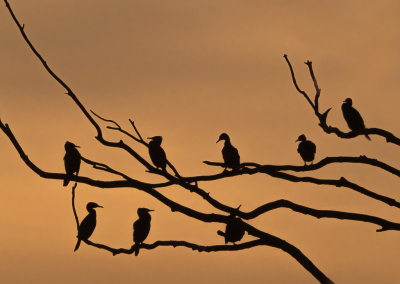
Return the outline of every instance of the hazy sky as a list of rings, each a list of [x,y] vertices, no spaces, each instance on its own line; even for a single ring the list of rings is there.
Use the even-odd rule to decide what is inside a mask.
[[[324,133],[306,100],[295,89],[283,55],[288,54],[301,87],[313,97],[315,92],[305,61],[311,60],[321,91],[320,106],[322,110],[332,107],[327,123],[348,132],[340,107],[344,99],[351,97],[367,126],[385,129],[399,136],[398,114],[400,82],[400,1],[369,1],[342,0],[200,1],[103,1],[9,0],[13,9],[31,41],[57,75],[69,85],[87,109],[114,120],[131,132],[128,119],[134,120],[143,137],[163,136],[163,146],[169,159],[184,176],[216,174],[222,169],[202,164],[203,160],[222,161],[221,144],[215,143],[222,132],[228,133],[243,162],[302,165],[295,141],[301,133],[317,144],[316,162],[328,156],[368,156],[400,169],[399,148],[376,136],[369,142],[363,136],[346,141]],[[76,226],[71,207],[71,187],[63,188],[61,180],[46,180],[39,177],[25,165],[6,136],[0,132],[0,283],[222,283],[318,283],[311,274],[286,253],[272,247],[259,247],[238,252],[198,253],[186,248],[160,248],[142,251],[138,257],[123,255],[113,257],[110,253],[83,244],[75,254]],[[64,90],[45,70],[24,41],[3,2],[0,11],[0,115],[3,122],[8,123],[28,156],[41,170],[63,173],[64,143],[70,141],[82,147],[80,151],[85,158],[105,163],[139,180],[156,183],[165,180],[146,172],[144,167],[121,150],[106,148],[97,142],[95,130]],[[296,246],[324,273],[336,283],[400,283],[398,247],[400,232],[375,232],[378,226],[359,222],[313,218],[283,208],[262,215],[249,223]],[[135,189],[101,189],[78,185],[76,205],[81,220],[86,214],[85,206],[90,200],[105,207],[98,210],[98,223],[91,240],[117,248],[132,246],[132,224],[137,218],[136,211],[139,206],[154,209],[151,231],[146,243],[162,240],[183,240],[203,245],[223,244],[223,239],[215,233],[224,227],[220,224],[206,224],[171,211],[164,205],[150,196]],[[252,175],[199,184],[213,197],[227,205],[249,211],[265,203],[283,199],[314,208],[369,214],[400,223],[400,211],[346,188],[293,183],[263,175]],[[332,179],[343,177],[374,192],[400,200],[399,179],[383,170],[364,165],[335,164],[301,175]],[[171,199],[205,213],[220,213],[195,194],[176,187],[159,190]],[[115,141],[122,139],[150,161],[146,148],[106,128],[107,124],[100,121],[107,139]],[[113,176],[94,170],[84,163],[79,174],[102,180],[114,180]],[[243,241],[253,239],[246,234]]]

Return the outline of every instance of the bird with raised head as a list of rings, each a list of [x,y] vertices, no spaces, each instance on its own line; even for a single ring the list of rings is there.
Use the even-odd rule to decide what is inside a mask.
[[[161,146],[162,141],[162,137],[160,136],[155,136],[153,137],[147,138],[153,140],[149,142],[149,147],[148,145],[149,153],[150,157],[154,165],[155,165],[157,169],[160,168],[164,171],[166,170],[167,160],[165,152]]]
[[[137,213],[139,217],[139,219],[134,222],[133,227],[134,232],[133,233],[133,240],[135,244],[135,255],[136,257],[139,253],[140,248],[140,244],[144,242],[148,235],[150,230],[151,224],[151,216],[148,212],[155,211],[145,208],[138,208]]]
[[[229,136],[225,133],[222,133],[219,137],[218,141],[215,143],[217,143],[222,140],[225,140],[224,146],[222,150],[222,154],[225,166],[225,171],[228,167],[234,170],[238,169],[240,165],[240,158],[238,150],[231,144]]]
[[[67,141],[65,144],[65,149],[66,153],[64,157],[65,170],[67,175],[64,180],[63,185],[64,187],[68,185],[74,173],[76,173],[76,177],[78,175],[80,168],[81,160],[81,156],[79,152],[76,148],[80,148],[73,143]]]
[[[93,233],[95,229],[97,221],[96,218],[96,212],[94,208],[103,208],[103,207],[93,202],[89,202],[86,207],[86,208],[89,213],[82,221],[79,226],[78,230],[78,234],[77,236],[78,240],[76,245],[74,251],[78,250],[79,246],[80,246],[81,240],[88,240],[89,238]]]
[[[347,123],[348,127],[353,131],[364,131],[366,128],[363,119],[360,114],[352,105],[352,98],[348,98],[343,102],[342,106],[342,110],[344,118]],[[371,140],[368,134],[364,134],[367,139]]]
[[[228,218],[230,218],[229,219],[226,225],[225,232],[223,232],[219,230],[218,229],[217,234],[224,237],[225,239],[225,245],[229,242],[235,243],[234,244],[242,239],[245,233],[245,229],[244,222],[233,213],[231,213]]]
[[[296,141],[296,142],[300,141],[299,145],[297,150],[304,162],[304,166],[308,165],[307,164],[307,162],[311,162],[312,165],[315,156],[316,150],[316,145],[311,141],[307,140],[305,135],[303,134],[301,135],[300,135]]]

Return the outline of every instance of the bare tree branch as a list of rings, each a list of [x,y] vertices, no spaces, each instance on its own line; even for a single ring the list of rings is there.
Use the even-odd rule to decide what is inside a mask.
[[[359,163],[372,165],[383,169],[397,176],[400,176],[400,171],[386,164],[375,159],[371,159],[364,156],[359,157],[328,157],[313,165],[307,166],[287,166],[261,165],[251,169],[246,167],[241,169],[240,171],[232,172],[233,171],[228,172],[226,171],[219,174],[206,176],[185,177],[181,179],[188,182],[211,181],[238,175],[249,174],[264,173],[269,175],[272,177],[283,179],[294,182],[305,182],[323,185],[333,185],[337,187],[347,187],[367,196],[395,207],[400,208],[400,203],[394,199],[375,193],[347,180],[343,177],[338,180],[319,179],[310,177],[299,177],[281,172],[279,171],[288,170],[299,172],[310,171],[322,168],[324,166],[333,163]],[[219,166],[223,167],[223,163],[207,162],[208,165]],[[257,164],[251,163],[253,166]]]
[[[251,235],[253,235],[261,239],[235,245],[202,246],[184,241],[158,241],[152,244],[141,244],[140,249],[154,249],[160,246],[187,247],[200,252],[235,251],[246,249],[261,245],[266,245],[281,249],[293,257],[321,283],[325,284],[334,283],[320,271],[299,249],[287,242],[274,236],[261,231],[247,224],[246,225],[246,231]],[[123,253],[126,254],[132,254],[135,248],[134,244],[130,249],[115,249],[102,244],[98,244],[87,240],[86,243],[95,247],[109,251],[114,255]]]
[[[315,111],[315,114],[320,121],[319,126],[328,134],[335,133],[339,138],[350,139],[362,135],[368,134],[369,135],[377,135],[386,138],[386,142],[395,144],[400,146],[400,139],[393,134],[385,130],[377,128],[368,128],[364,130],[355,131],[351,131],[347,133],[340,131],[338,128],[329,126],[326,124],[327,116],[331,108],[326,111],[322,114],[320,113],[318,108],[319,104],[319,99],[321,90],[318,86],[317,81],[314,74],[311,61],[304,62],[309,68],[310,74],[314,83],[317,93],[315,99],[315,106],[311,101],[305,91],[300,90],[297,84],[294,73],[293,69],[287,55],[285,53],[284,57],[290,69],[291,74],[293,82],[297,91],[303,95]]]
[[[93,166],[93,168],[108,172],[114,174],[121,176],[127,180],[135,180],[122,173],[115,170],[108,166],[108,165],[92,161],[87,159],[82,156],[81,159],[84,162]]]
[[[296,212],[315,217],[319,219],[322,218],[332,218],[344,220],[349,220],[358,221],[375,224],[381,226],[382,228],[377,230],[377,232],[392,230],[400,231],[400,223],[394,223],[378,217],[362,214],[345,212],[329,210],[319,210],[300,205],[287,200],[279,200],[262,205],[249,213],[242,212],[238,212],[237,215],[246,220],[253,219],[264,213],[280,208],[288,208]]]
[[[72,205],[74,216],[76,223],[77,227],[77,231],[79,231],[79,218],[78,218],[75,206],[75,190],[77,186],[77,183],[75,183],[75,184],[72,188]]]
[[[348,157],[344,156],[332,157],[327,157],[318,162],[311,165],[304,166],[304,165],[299,166],[295,165],[262,165],[254,163],[241,163],[242,168],[251,167],[255,167],[257,173],[257,169],[269,170],[282,171],[287,171],[302,172],[313,171],[321,168],[327,165],[335,163],[347,163],[366,164],[380,168],[396,176],[400,177],[400,170],[397,169],[387,164],[376,159],[366,157],[364,154],[358,157]],[[204,161],[204,163],[208,165],[215,166],[225,167],[224,163],[218,162],[214,162]],[[197,177],[183,177],[182,179],[186,181],[191,182],[198,180]],[[243,174],[243,172],[231,172],[231,175],[224,173],[228,176],[233,176]],[[221,174],[217,174],[216,176]]]
[[[204,246],[184,241],[157,241],[152,244],[147,244],[143,243],[139,245],[141,249],[151,250],[155,249],[159,247],[166,247],[170,246],[174,248],[179,247],[186,247],[199,252],[207,252],[230,251],[237,251],[250,248],[265,244],[262,240],[259,239],[248,242],[239,244],[231,245],[224,245]],[[86,243],[97,248],[103,249],[111,252],[114,256],[118,254],[133,254],[135,251],[135,245],[128,249],[121,248],[117,249],[101,244],[90,242],[92,241],[87,240]]]
[[[78,106],[87,118],[95,128],[97,132],[96,139],[101,143],[106,146],[111,147],[115,147],[123,149],[133,156],[137,160],[150,171],[154,168],[135,151],[123,142],[122,140],[118,142],[111,142],[104,139],[102,133],[100,126],[98,125],[72,91],[65,82],[64,82],[52,71],[43,58],[36,50],[28,38],[24,31],[24,27],[20,25],[11,8],[7,0],[4,0],[7,7],[11,15],[18,27],[23,37],[31,49],[41,62],[50,75],[59,83],[65,88],[67,92],[66,94],[70,96]]]
[[[108,129],[117,130],[123,133],[133,139],[137,142],[142,144],[148,147],[148,143],[144,141],[132,120],[129,120],[132,125],[134,128],[137,134],[140,138],[140,139],[137,138],[128,132],[122,129],[119,125],[119,124],[112,120],[106,119],[102,117],[95,113],[96,112],[91,111],[92,113],[100,119],[104,121],[113,123],[118,127],[115,127],[107,126]],[[167,163],[168,165],[173,171],[177,177],[181,177],[180,175],[174,166],[167,160]],[[160,175],[164,175],[162,174],[163,172],[162,171],[158,172],[159,171],[155,172],[154,169],[150,171],[153,173],[156,173]]]

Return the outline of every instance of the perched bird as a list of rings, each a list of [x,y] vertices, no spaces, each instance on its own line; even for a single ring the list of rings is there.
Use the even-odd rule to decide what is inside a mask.
[[[347,123],[349,128],[353,131],[362,131],[366,129],[363,119],[360,114],[356,109],[352,107],[352,99],[348,98],[343,102],[342,106],[342,110],[344,118]],[[367,139],[371,140],[368,134],[364,134]]]
[[[305,165],[304,163],[305,167],[307,165],[306,162],[311,162],[312,165],[315,156],[316,150],[316,145],[311,141],[307,140],[305,135],[303,133],[302,136],[301,134],[295,142],[300,141],[298,148],[298,152],[304,161]]]
[[[149,233],[151,225],[151,216],[148,212],[155,211],[145,208],[138,208],[137,213],[139,217],[139,219],[134,222],[133,227],[134,230],[133,235],[133,240],[135,244],[135,256],[139,255],[140,244],[145,241]]]
[[[230,242],[234,243],[240,241],[243,237],[245,233],[245,230],[243,221],[239,218],[237,218],[235,214],[230,214],[229,217],[229,221],[227,222],[225,232],[220,231],[217,231],[217,233],[225,238],[225,243],[226,245],[229,241]]]
[[[164,171],[166,170],[166,166],[167,160],[165,152],[161,146],[162,141],[162,137],[160,136],[153,136],[155,137],[147,138],[153,140],[149,142],[149,154],[151,159],[153,163],[156,167],[157,169],[160,168]]]
[[[89,214],[84,218],[79,226],[78,230],[78,234],[77,236],[78,240],[75,248],[74,251],[78,250],[79,246],[80,246],[81,240],[88,240],[89,238],[92,234],[93,233],[96,226],[96,212],[93,208],[103,208],[103,207],[93,202],[89,202],[86,207]]]
[[[222,140],[225,140],[224,146],[222,150],[222,155],[224,160],[225,166],[225,171],[228,167],[234,169],[235,169],[239,168],[240,162],[240,157],[237,149],[231,144],[229,136],[225,133],[222,133],[216,143],[217,143]]]
[[[67,176],[65,177],[63,185],[64,187],[68,185],[73,174],[76,173],[76,177],[78,175],[80,167],[81,160],[81,156],[79,152],[76,148],[80,148],[79,147],[72,143],[67,141],[65,144],[65,149],[66,153],[64,157],[65,169]]]

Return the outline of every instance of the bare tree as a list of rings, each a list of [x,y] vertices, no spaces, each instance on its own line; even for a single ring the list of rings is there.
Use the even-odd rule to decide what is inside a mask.
[[[244,212],[238,208],[224,204],[218,200],[211,197],[209,193],[198,184],[203,181],[214,181],[241,175],[265,174],[274,178],[282,179],[293,182],[302,182],[348,188],[388,205],[400,208],[400,203],[389,197],[380,195],[349,181],[343,177],[337,180],[295,176],[292,172],[312,172],[334,163],[347,163],[366,164],[380,168],[388,172],[400,177],[400,170],[375,159],[368,158],[364,156],[356,157],[327,157],[312,165],[303,166],[291,165],[264,165],[256,163],[241,163],[238,169],[226,170],[218,174],[203,176],[182,176],[174,166],[167,160],[168,170],[160,169],[152,165],[147,158],[139,155],[137,151],[121,140],[117,142],[104,139],[103,132],[96,119],[109,123],[106,129],[119,132],[136,142],[139,147],[149,147],[148,143],[143,139],[133,120],[129,120],[134,131],[125,130],[115,121],[101,116],[92,111],[88,111],[68,85],[52,71],[44,59],[29,40],[24,30],[24,25],[20,24],[13,12],[7,0],[3,0],[26,42],[48,72],[66,91],[66,95],[70,97],[95,129],[97,133],[96,138],[99,143],[106,147],[122,149],[136,161],[142,165],[145,170],[166,180],[161,183],[149,183],[138,180],[103,163],[86,158],[83,150],[81,160],[95,169],[113,174],[116,178],[112,180],[96,180],[90,177],[73,175],[68,177],[76,183],[72,189],[73,196],[72,203],[77,225],[79,228],[79,220],[74,207],[75,187],[80,183],[99,188],[121,188],[126,187],[142,191],[152,196],[173,211],[202,222],[213,223],[229,224],[235,215],[241,222],[245,231],[257,240],[232,245],[228,244],[222,245],[218,243],[212,246],[206,246],[185,241],[166,241],[160,240],[151,244],[135,244],[128,248],[113,248],[104,244],[95,243],[89,240],[83,240],[87,245],[108,251],[113,255],[124,254],[133,254],[139,245],[141,249],[152,250],[160,246],[173,247],[184,247],[201,252],[236,251],[262,246],[269,246],[278,248],[289,254],[321,283],[333,283],[322,271],[295,246],[278,237],[253,226],[242,220],[252,220],[263,214],[278,208],[289,208],[296,212],[320,218],[332,218],[370,223],[378,225],[377,232],[392,230],[400,231],[400,224],[370,215],[328,210],[322,210],[306,207],[287,200],[279,200],[265,204],[248,212]],[[320,89],[313,71],[311,62],[306,62],[316,90],[315,99],[313,103],[309,96],[298,87],[293,69],[286,54],[284,57],[290,69],[293,82],[298,92],[302,94],[311,106],[319,121],[319,125],[326,134],[334,133],[341,138],[349,139],[366,134],[384,136],[388,142],[400,145],[400,140],[391,133],[382,129],[372,128],[361,131],[342,132],[338,128],[327,125],[327,117],[330,109],[322,113],[319,109]],[[226,214],[206,214],[180,204],[160,193],[160,189],[172,186],[178,186],[183,190],[192,192],[200,196],[217,211],[221,211]],[[64,180],[67,174],[43,171],[32,161],[28,157],[12,132],[9,125],[0,120],[0,127],[7,136],[27,166],[41,177],[47,179]],[[225,163],[205,161],[206,165],[226,168]]]

